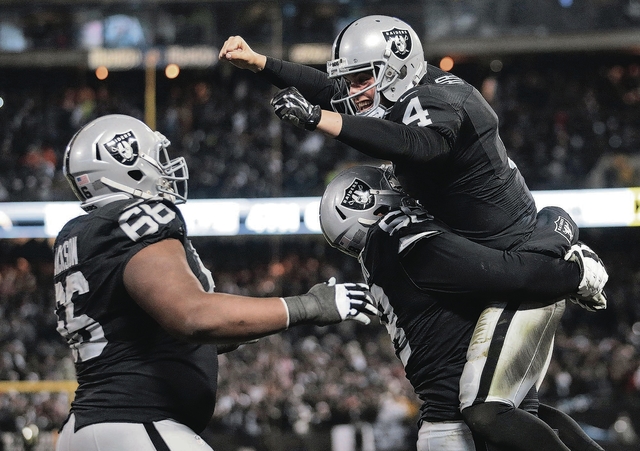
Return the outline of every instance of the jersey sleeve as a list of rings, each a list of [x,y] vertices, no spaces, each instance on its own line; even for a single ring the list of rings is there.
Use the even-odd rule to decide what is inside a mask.
[[[568,213],[562,208],[555,206],[548,206],[541,209],[536,216],[536,224],[534,229],[526,242],[517,247],[517,251],[523,251],[540,253],[561,258],[567,253],[572,245],[577,243],[579,239],[579,227]]]
[[[293,63],[270,57],[268,56],[264,69],[257,73],[262,77],[275,86],[281,89],[292,86],[297,88],[306,99],[315,104],[320,105],[322,109],[330,110],[332,109],[330,101],[335,93],[341,91],[346,87],[338,80],[329,79],[326,73],[312,67],[300,64]]]
[[[495,250],[470,241],[453,233],[445,232],[438,235],[417,241],[402,257],[402,264],[413,282],[421,289],[442,295],[459,295],[472,294],[480,299],[507,299],[516,296],[523,300],[535,301],[549,303],[575,292],[579,283],[580,273],[578,265],[554,257],[532,252],[515,252]]]
[[[381,159],[419,163],[423,163],[450,152],[452,147],[452,128],[443,126],[436,128],[430,125],[421,126],[418,120],[407,118],[408,124],[400,117],[398,122],[392,120],[348,115],[342,114],[343,121],[341,131],[336,139],[369,156]],[[423,119],[423,123],[431,124],[431,120],[426,115]],[[406,111],[410,111],[409,106],[405,105]],[[397,105],[394,110],[401,106]]]

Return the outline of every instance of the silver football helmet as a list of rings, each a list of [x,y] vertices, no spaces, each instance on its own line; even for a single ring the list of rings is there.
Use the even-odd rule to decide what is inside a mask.
[[[131,116],[114,114],[97,118],[80,129],[70,141],[65,151],[63,172],[85,211],[91,210],[117,200],[136,197],[146,199],[159,196],[178,204],[186,202],[187,192],[188,169],[183,156],[170,160],[167,151],[170,142],[161,133],[152,131],[145,123]]]
[[[357,257],[364,247],[368,229],[390,210],[403,205],[403,200],[408,198],[395,177],[390,165],[374,166],[361,165],[349,168],[337,175],[327,186],[320,202],[320,224],[323,234],[330,245],[349,255]]]
[[[380,96],[384,96],[389,102],[394,102],[409,89],[417,85],[426,73],[427,67],[421,42],[416,32],[406,23],[396,18],[382,15],[372,15],[356,20],[342,30],[333,43],[332,54],[334,59],[327,62],[327,71],[330,79],[364,71],[372,71],[375,80],[373,85],[353,94],[342,92],[335,95],[331,102],[336,111],[344,110],[348,113],[376,117],[384,117],[387,108],[380,103]],[[353,99],[369,89],[376,89],[373,107],[361,112],[357,111]]]

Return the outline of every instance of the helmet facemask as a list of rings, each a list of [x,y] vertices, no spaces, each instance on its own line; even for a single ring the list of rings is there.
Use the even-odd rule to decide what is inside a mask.
[[[185,203],[188,195],[188,168],[184,157],[180,157],[170,160],[167,149],[171,142],[163,135],[156,131],[155,133],[161,142],[158,151],[158,158],[156,162],[158,170],[163,174],[159,178],[157,186],[158,192],[166,198],[177,204]],[[144,155],[150,163],[152,162]]]
[[[396,18],[385,16],[367,16],[348,25],[338,36],[333,45],[334,59],[327,62],[327,71],[329,78],[335,79],[365,71],[371,71],[375,82],[356,93],[351,94],[348,89],[338,93],[332,98],[331,103],[335,111],[343,111],[348,114],[384,118],[390,105],[394,103],[408,90],[417,85],[426,73],[426,64],[421,44],[416,33],[410,26]],[[353,100],[369,89],[375,89],[373,105],[365,111],[359,112]]]
[[[381,104],[381,94],[388,86],[392,80],[386,81],[377,74],[386,72],[387,65],[383,62],[374,62],[364,68],[358,68],[346,69],[339,75],[332,76],[345,78],[346,92],[339,92],[334,95],[331,100],[331,104],[334,111],[344,111],[346,114],[370,117],[384,118],[387,113],[387,107]],[[371,72],[374,79],[373,83],[350,95],[349,84],[345,76],[352,74],[357,74],[363,72]],[[374,90],[373,103],[370,107],[363,111],[359,111],[355,103],[355,100],[369,90]],[[335,62],[335,60],[327,63],[327,67]]]

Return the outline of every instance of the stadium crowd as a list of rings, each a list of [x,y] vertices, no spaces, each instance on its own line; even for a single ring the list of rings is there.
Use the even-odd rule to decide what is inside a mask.
[[[377,424],[380,435],[377,449],[405,449],[413,433],[417,403],[383,327],[376,322],[369,326],[349,323],[323,328],[308,328],[272,336],[221,357],[217,411],[207,433],[214,442],[217,436],[257,450],[285,449],[282,444],[288,439],[292,449],[328,449],[331,427],[342,424]],[[570,305],[558,333],[553,360],[540,397],[570,413],[601,443],[637,444],[636,432],[640,430],[640,308],[636,299],[640,282],[639,264],[625,253],[625,232],[612,230],[601,235],[586,234],[609,266],[611,277],[608,292],[612,306],[605,312],[591,313]],[[55,331],[56,321],[53,313],[52,258],[47,241],[2,241],[0,280],[0,302],[3,318],[0,324],[0,380],[73,380],[73,364],[67,348]],[[359,266],[326,245],[320,236],[300,241],[288,239],[278,243],[285,251],[277,258],[268,257],[272,243],[245,242],[198,238],[196,243],[204,260],[215,273],[218,291],[261,296],[293,293],[335,274],[340,281],[359,278]],[[27,394],[12,392],[0,396],[0,429],[7,432],[18,431],[27,424],[36,424],[41,431],[56,430],[66,416],[69,399],[67,392]]]
[[[211,437],[233,430],[239,446],[270,450],[269,439],[283,444],[282,432],[299,439],[289,449],[327,449],[328,432],[333,425],[384,422],[384,437],[377,437],[378,449],[407,449],[404,435],[413,433],[417,403],[383,328],[377,323],[367,327],[353,324],[288,331],[222,356],[217,410],[209,431]],[[532,190],[640,186],[640,119],[636,112],[640,99],[640,64],[592,58],[546,55],[504,64],[502,72],[477,73],[476,66],[460,66],[458,74],[478,86],[499,114],[503,140]],[[345,165],[368,160],[336,141],[279,124],[268,103],[273,91],[250,75],[222,68],[192,77],[185,83],[168,83],[159,90],[157,128],[172,141],[172,156],[185,156],[191,171],[189,198],[320,196],[328,179]],[[569,306],[557,336],[554,357],[540,397],[570,413],[603,443],[637,444],[640,427],[640,260],[628,247],[638,239],[635,229],[584,229],[581,236],[601,255],[610,272],[608,310],[594,314]],[[142,91],[106,83],[69,84],[67,76],[53,74],[48,81],[54,89],[15,78],[12,88],[0,93],[5,105],[0,108],[0,201],[73,200],[62,176],[60,159],[73,130],[99,115],[117,112],[143,117]],[[50,243],[38,240],[0,241],[0,380],[73,380],[73,366],[69,351],[56,332]],[[212,269],[218,291],[258,296],[294,294],[334,275],[340,280],[361,279],[358,263],[332,249],[319,236],[299,238],[269,237],[240,241],[230,238],[198,238],[196,244],[207,266]],[[68,393],[8,393],[0,395],[0,430],[13,432],[32,422],[42,430],[57,430],[68,412]]]
[[[479,72],[477,64],[463,65],[453,72],[478,86],[495,109],[501,119],[501,133],[511,157],[518,165],[532,190],[632,186],[640,186],[640,159],[637,154],[640,138],[636,109],[640,103],[640,64],[622,59],[609,61],[604,55],[545,55],[518,59],[516,63],[505,60],[502,72]],[[158,91],[157,127],[172,141],[172,152],[185,156],[191,169],[190,198],[300,196],[321,195],[327,178],[348,163],[362,161],[364,157],[344,145],[317,134],[308,134],[290,127],[282,127],[269,106],[272,88],[249,74],[221,65],[216,69],[177,81],[164,80]],[[5,104],[0,109],[0,201],[25,201],[70,199],[62,180],[60,157],[74,130],[95,117],[114,111],[143,118],[143,89],[133,77],[99,83],[68,84],[74,77],[67,73],[53,73],[45,79],[24,79],[25,73],[7,73],[6,92],[0,92]]]

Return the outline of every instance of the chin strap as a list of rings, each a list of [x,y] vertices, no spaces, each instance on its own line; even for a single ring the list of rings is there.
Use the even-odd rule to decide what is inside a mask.
[[[176,197],[172,193],[172,192],[166,189],[159,189],[159,193],[155,195],[138,189],[134,189],[123,184],[121,184],[110,179],[103,177],[99,180],[107,186],[116,190],[126,193],[127,197],[131,197],[132,196],[137,198],[148,199],[154,198],[161,197],[174,203],[180,203]]]
[[[89,212],[95,209],[103,206],[109,203],[120,200],[130,199],[133,197],[127,193],[114,193],[112,194],[104,195],[88,199],[82,202],[80,206],[85,212]]]
[[[421,62],[418,70],[412,81],[412,83],[413,87],[417,86],[425,75],[427,71],[426,67],[426,61],[422,61],[424,62]]]
[[[118,191],[122,191],[122,192],[130,194],[131,196],[145,199],[149,199],[155,196],[147,192],[141,191],[143,190],[134,189],[123,184],[121,184],[105,177],[101,177],[100,180],[103,184]]]

